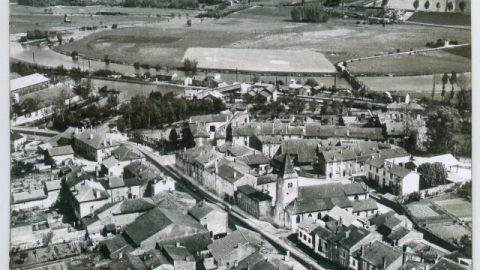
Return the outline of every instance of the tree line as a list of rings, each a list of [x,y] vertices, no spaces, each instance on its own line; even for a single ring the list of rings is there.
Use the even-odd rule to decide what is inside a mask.
[[[218,113],[225,108],[224,103],[219,99],[213,97],[210,99],[204,99],[200,100],[195,98],[190,101],[183,97],[177,98],[171,92],[164,94],[157,92],[151,92],[148,97],[138,95],[132,98],[130,102],[122,105],[119,112],[122,117],[117,121],[119,129],[140,129],[161,128],[166,124],[170,124],[177,121],[184,120],[194,115]]]
[[[310,4],[309,5],[299,6],[294,7],[291,11],[291,17],[292,21],[297,22],[327,22],[329,17],[328,13],[326,11],[321,4]]]

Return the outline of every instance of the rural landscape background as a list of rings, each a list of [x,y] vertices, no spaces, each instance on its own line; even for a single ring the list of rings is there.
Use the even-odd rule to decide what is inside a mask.
[[[9,0],[10,85],[10,269],[246,269],[250,270],[271,269],[473,269],[472,246],[472,63],[471,0],[19,0]]]

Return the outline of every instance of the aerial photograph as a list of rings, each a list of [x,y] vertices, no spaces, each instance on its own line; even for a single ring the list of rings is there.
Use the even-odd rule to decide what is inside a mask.
[[[472,0],[9,0],[9,53],[10,223],[9,269],[50,270],[337,270],[473,270],[472,245]]]

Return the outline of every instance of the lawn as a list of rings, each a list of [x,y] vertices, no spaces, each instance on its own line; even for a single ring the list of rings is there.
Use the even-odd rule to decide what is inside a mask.
[[[386,74],[406,75],[435,74],[447,72],[455,72],[459,73],[471,71],[471,59],[444,51],[439,50],[437,51],[432,51],[417,53],[413,55],[401,55],[391,56],[359,61],[349,63],[348,68],[354,74]]]
[[[253,71],[297,72],[335,73],[336,71],[333,65],[320,53],[310,51],[280,50],[254,49],[237,49],[215,48],[189,48],[185,54],[184,59],[194,59],[198,61],[198,67],[202,69],[213,69]]]
[[[452,13],[448,12],[448,13],[442,12],[444,13],[436,12],[415,12],[407,21],[411,22],[415,22],[433,24],[444,25],[467,26],[471,26],[471,18],[469,14],[463,13]]]

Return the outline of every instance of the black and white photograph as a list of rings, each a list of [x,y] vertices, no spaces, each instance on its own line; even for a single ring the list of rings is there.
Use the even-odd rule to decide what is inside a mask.
[[[5,258],[10,269],[27,270],[361,270],[471,270],[475,268],[472,182],[473,156],[472,113],[473,46],[472,35],[473,0],[8,0],[3,6],[8,12],[7,70],[1,70],[9,86],[4,128],[9,144],[4,169],[10,176],[9,189],[3,190],[8,221],[8,254]]]

